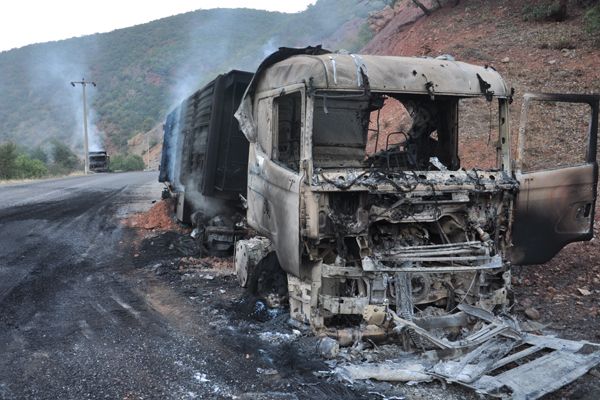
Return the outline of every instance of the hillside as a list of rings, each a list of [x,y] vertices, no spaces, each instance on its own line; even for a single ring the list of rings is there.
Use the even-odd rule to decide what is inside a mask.
[[[68,82],[84,77],[97,83],[98,87],[87,90],[91,106],[92,147],[104,146],[113,151],[124,150],[128,139],[155,126],[174,105],[217,74],[232,68],[253,69],[264,56],[281,46],[300,46],[321,43],[355,51],[369,39],[369,31],[364,29],[368,11],[383,8],[384,1],[348,0],[320,0],[302,13],[288,14],[245,9],[216,9],[191,12],[112,32],[35,45],[0,53],[0,141],[12,140],[26,147],[34,147],[56,137],[75,147],[80,147],[82,126],[81,87],[72,88]]]

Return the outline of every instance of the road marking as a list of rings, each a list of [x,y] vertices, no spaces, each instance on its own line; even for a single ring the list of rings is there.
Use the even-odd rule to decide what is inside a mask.
[[[87,339],[91,339],[94,335],[94,334],[86,320],[79,320],[78,324],[80,328],[82,333]]]
[[[114,325],[118,325],[118,321],[99,303],[98,303],[91,305],[101,314],[105,314]]]
[[[123,301],[118,295],[113,292],[113,294],[111,294],[111,298],[116,302],[123,308],[132,314],[136,319],[140,319],[140,312],[136,310],[128,304]]]

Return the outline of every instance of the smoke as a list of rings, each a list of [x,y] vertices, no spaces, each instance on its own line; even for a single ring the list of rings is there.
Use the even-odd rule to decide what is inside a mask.
[[[96,124],[97,119],[96,113],[93,108],[88,108],[88,145],[89,151],[100,151],[104,149],[103,143],[101,137],[103,136]]]
[[[266,58],[268,56],[278,50],[278,46],[276,45],[277,41],[275,37],[272,37],[262,46],[260,51],[262,54],[262,59]]]
[[[220,214],[230,214],[233,212],[222,200],[205,196],[198,191],[199,178],[193,176],[186,181],[185,188],[185,199],[191,203],[195,211],[199,211],[208,219],[209,219]]]
[[[56,122],[52,127],[39,125],[34,127],[39,133],[35,142],[28,145],[34,146],[42,144],[53,137],[63,141],[83,158],[83,102],[81,85],[71,86],[70,81],[79,81],[84,78],[88,81],[93,81],[93,73],[87,61],[87,53],[94,53],[93,41],[88,40],[89,48],[84,51],[79,47],[60,45],[50,43],[43,46],[34,46],[24,50],[29,52],[29,61],[25,67],[27,72],[28,80],[28,101],[35,104],[39,113],[49,113]],[[90,151],[102,150],[104,135],[97,126],[97,115],[93,106],[95,97],[98,90],[102,90],[102,82],[98,82],[98,88],[91,85],[86,86],[86,92],[88,111],[88,142]]]
[[[281,46],[296,44],[290,42],[291,38],[286,41],[281,39],[280,35],[260,36],[262,32],[270,30],[263,27],[267,20],[262,12],[247,10],[243,13],[233,10],[216,9],[197,12],[190,14],[186,24],[182,24],[179,32],[187,32],[184,48],[186,56],[174,71],[170,72],[170,82],[171,92],[166,105],[170,112],[165,123],[165,134],[168,130],[172,135],[166,135],[163,149],[168,155],[168,166],[171,183],[176,190],[185,192],[185,197],[192,205],[194,209],[199,210],[209,218],[218,214],[232,212],[222,200],[206,197],[201,194],[198,186],[204,171],[190,171],[191,175],[181,182],[180,175],[184,149],[183,132],[187,132],[188,127],[181,126],[190,119],[185,99],[193,95],[196,91],[219,75],[234,69],[254,71],[262,60],[274,52]],[[281,14],[272,13],[272,22],[280,23]],[[243,26],[251,28],[256,23],[254,30],[242,32],[238,27]],[[202,136],[198,131],[190,134]],[[240,41],[246,45],[240,46]]]

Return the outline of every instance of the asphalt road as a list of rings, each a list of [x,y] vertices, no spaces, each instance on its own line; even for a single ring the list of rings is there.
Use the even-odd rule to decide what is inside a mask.
[[[125,173],[121,174],[101,174],[11,186],[0,186],[0,399],[43,398],[63,399],[102,398],[190,398],[196,396],[200,382],[202,361],[194,358],[193,343],[149,304],[139,292],[140,285],[131,274],[130,243],[121,219],[131,213],[149,208],[152,200],[159,199],[161,190],[156,173]]]
[[[315,356],[313,339],[305,337],[309,344],[290,345],[257,338],[258,330],[273,329],[270,322],[261,327],[244,319],[232,322],[240,312],[239,301],[244,295],[231,274],[200,281],[190,289],[181,285],[183,278],[176,273],[175,252],[164,240],[178,235],[140,237],[140,233],[122,223],[122,219],[135,212],[149,209],[162,192],[155,173],[124,173],[95,175],[0,187],[0,399],[252,399],[335,399],[370,398],[341,384],[317,378],[312,374],[325,366]],[[175,275],[156,274],[156,265],[175,266]],[[292,332],[283,318],[277,327]],[[254,302],[246,302],[244,306],[252,311]]]

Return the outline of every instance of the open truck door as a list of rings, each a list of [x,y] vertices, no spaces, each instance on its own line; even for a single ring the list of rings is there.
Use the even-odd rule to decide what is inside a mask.
[[[573,242],[590,240],[593,236],[594,213],[598,181],[597,146],[599,95],[551,94],[533,94],[527,93],[524,99],[519,132],[515,174],[520,184],[520,188],[515,203],[513,230],[512,234],[513,242],[510,261],[515,265],[527,265],[544,263],[549,260],[565,246]]]

